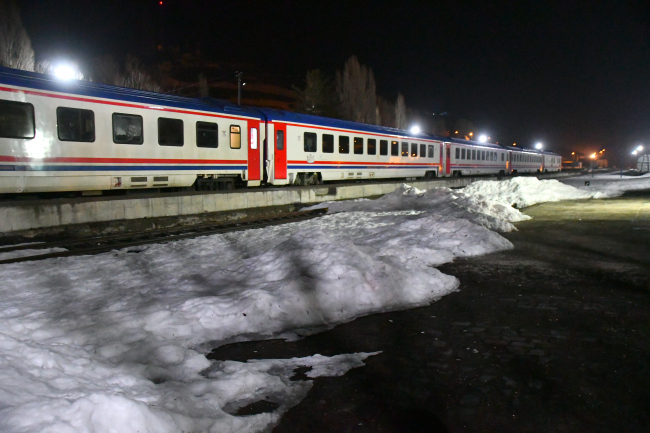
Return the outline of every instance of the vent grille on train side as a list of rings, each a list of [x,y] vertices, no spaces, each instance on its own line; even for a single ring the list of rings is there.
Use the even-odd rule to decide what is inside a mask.
[[[146,176],[144,177],[131,177],[131,182],[134,183],[138,183],[147,182],[147,178]]]

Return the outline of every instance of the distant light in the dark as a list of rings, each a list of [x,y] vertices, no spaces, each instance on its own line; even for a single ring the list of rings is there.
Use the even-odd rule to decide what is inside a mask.
[[[541,150],[543,148],[543,144],[540,142],[539,142],[535,144],[535,149]]]
[[[481,134],[483,135],[480,135],[478,141],[479,139],[479,142],[483,143],[487,142],[488,138],[485,134]]]
[[[421,131],[420,127],[417,125],[415,125],[410,129],[411,133],[415,134],[419,134]]]

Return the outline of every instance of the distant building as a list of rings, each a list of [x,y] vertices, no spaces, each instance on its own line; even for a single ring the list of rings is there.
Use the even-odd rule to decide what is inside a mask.
[[[579,161],[566,160],[562,161],[562,169],[582,169],[582,162],[580,161]]]
[[[607,168],[608,166],[608,160],[606,159],[597,159],[593,161],[593,166],[597,168]]]

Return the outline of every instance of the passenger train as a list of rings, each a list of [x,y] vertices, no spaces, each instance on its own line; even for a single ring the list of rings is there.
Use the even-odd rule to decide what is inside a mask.
[[[116,87],[75,80],[59,81],[50,76],[4,68],[0,68],[0,193],[77,191],[86,192],[155,188],[194,188],[198,190],[232,189],[238,183],[254,188],[261,185],[316,184],[336,180],[402,178],[430,178],[466,175],[527,173],[560,171],[561,159],[558,154],[458,139],[411,133],[403,130],[261,108],[240,106],[210,98],[196,99]]]

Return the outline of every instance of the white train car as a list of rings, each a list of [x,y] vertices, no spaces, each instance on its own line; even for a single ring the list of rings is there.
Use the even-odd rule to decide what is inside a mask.
[[[542,172],[559,172],[561,169],[562,160],[561,155],[548,151],[542,151],[543,159],[543,163]]]
[[[328,181],[401,178],[430,178],[446,176],[507,174],[559,170],[560,155],[492,144],[412,133],[397,129],[268,109],[237,106],[227,102],[208,99],[195,99],[95,84],[76,80],[62,82],[45,75],[0,68],[0,193],[80,191],[85,192],[153,188],[185,188],[193,186],[200,190],[229,189],[242,182],[248,186],[300,184],[318,184]]]
[[[537,173],[542,171],[543,163],[543,157],[540,151],[529,149],[525,149],[516,147],[504,146],[504,148],[508,150],[509,168],[508,170],[509,174]]]
[[[59,191],[97,191],[118,189],[188,187],[198,183],[199,188],[212,189],[233,186],[235,178],[248,182],[249,187],[259,185],[261,180],[260,142],[264,139],[265,128],[260,131],[261,114],[256,110],[230,105],[219,105],[197,100],[77,81],[61,82],[44,75],[0,68],[0,193]]]
[[[502,147],[498,145],[489,143],[480,143],[472,141],[457,139],[452,139],[450,144],[451,148],[450,157],[450,169],[452,175],[480,175],[503,174],[507,173],[508,152]]]
[[[650,155],[643,155],[637,159],[637,169],[640,173],[644,174],[650,172]]]
[[[411,134],[397,129],[268,109],[261,109],[267,120],[267,135],[272,139],[267,141],[266,154],[266,174],[267,182],[274,185],[297,184],[319,184],[325,181],[331,181],[385,178],[433,178],[444,174],[443,142],[428,136]]]

